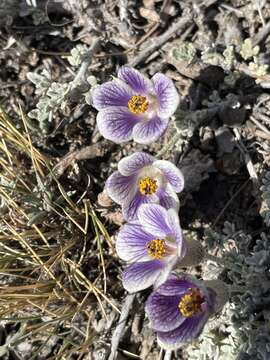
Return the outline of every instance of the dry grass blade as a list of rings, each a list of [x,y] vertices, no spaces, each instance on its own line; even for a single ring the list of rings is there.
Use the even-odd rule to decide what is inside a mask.
[[[21,110],[21,124],[16,127],[4,111],[0,108],[0,269],[0,313],[1,320],[21,323],[21,331],[10,346],[14,346],[30,336],[36,350],[32,356],[33,360],[42,350],[51,337],[62,338],[62,344],[58,350],[57,359],[69,359],[72,354],[84,354],[92,343],[95,332],[91,328],[93,314],[98,310],[106,319],[106,306],[113,307],[114,311],[119,311],[114,302],[106,292],[107,284],[106,264],[104,246],[112,248],[110,237],[105,227],[97,216],[89,200],[75,202],[72,197],[76,191],[66,191],[62,183],[52,170],[55,164],[41,153],[33,144],[25,116]],[[90,280],[84,273],[89,260],[89,256],[93,256],[99,261],[101,272],[96,274],[96,277]],[[81,320],[86,326],[85,331],[76,323]],[[96,244],[96,249],[92,249],[92,244]],[[66,336],[62,335],[64,328]],[[75,330],[76,338],[72,335]]]

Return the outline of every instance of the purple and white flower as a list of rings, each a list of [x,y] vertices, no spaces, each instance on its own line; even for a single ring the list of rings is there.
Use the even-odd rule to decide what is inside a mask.
[[[166,210],[162,206],[154,204],[142,204],[138,211],[138,220],[127,224],[123,226],[118,235],[116,243],[116,252],[122,260],[132,263],[124,270],[123,277],[123,285],[126,290],[130,292],[136,292],[147,288],[153,285],[157,286],[166,280],[170,272],[177,262],[185,256],[186,252],[186,247],[182,237],[182,232],[180,227],[178,215],[174,209]]]
[[[184,184],[184,179],[182,173],[175,165],[168,161],[162,160],[157,160],[152,156],[143,152],[137,152],[120,160],[118,164],[118,171],[114,172],[108,179],[105,186],[108,194],[114,201],[122,206],[123,215],[126,220],[130,221],[137,218],[137,211],[141,204],[146,203],[156,203],[161,205],[167,209],[172,208],[179,210],[179,200],[177,194],[183,190]]]
[[[179,96],[175,87],[171,79],[161,73],[155,74],[150,80],[132,67],[124,66],[118,70],[118,77],[97,87],[93,92],[93,106],[99,111],[97,117],[97,125],[102,135],[113,142],[120,143],[128,141],[132,139],[137,142],[143,144],[148,144],[158,139],[165,131],[168,125],[169,119],[176,110],[179,102]]]
[[[218,299],[218,295],[215,291],[215,288],[210,287],[211,281],[207,282],[199,281],[190,277],[178,277],[172,274],[169,279],[151,294],[148,299],[146,305],[146,312],[150,320],[150,325],[157,333],[158,342],[162,348],[173,350],[176,349],[186,342],[192,341],[199,336],[210,316],[214,314],[217,310],[216,306]]]

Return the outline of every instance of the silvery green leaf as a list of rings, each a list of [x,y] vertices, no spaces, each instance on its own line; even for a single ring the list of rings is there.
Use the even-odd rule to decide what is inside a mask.
[[[262,77],[266,75],[268,70],[268,65],[266,64],[259,64],[254,62],[250,62],[249,64],[249,68],[251,72],[259,78]]]
[[[69,84],[62,84],[54,82],[53,82],[47,92],[47,96],[50,98],[50,102],[49,102],[52,109],[57,105],[61,105],[61,104],[66,97],[68,93],[70,88]]]
[[[47,113],[51,110],[50,101],[47,97],[42,97],[37,104],[37,110],[38,108],[41,112],[45,112]]]
[[[43,82],[44,77],[42,75],[32,72],[28,72],[26,75],[28,79],[29,80],[36,85],[38,85],[42,80]]]
[[[47,70],[43,70],[40,75],[34,72],[29,72],[27,73],[27,77],[31,82],[35,84],[36,87],[35,92],[38,95],[40,95],[46,92],[49,87],[51,83],[51,78],[49,73]]]
[[[225,223],[224,228],[222,233],[214,232],[211,228],[205,231],[206,238],[205,242],[210,249],[213,244],[219,248],[225,246],[229,238],[234,240],[238,250],[223,251],[223,259],[228,264],[226,270],[226,277],[231,281],[234,286],[238,286],[244,288],[241,292],[231,296],[231,302],[226,305],[222,313],[213,323],[209,322],[201,338],[200,348],[195,350],[188,348],[188,352],[192,359],[202,359],[206,358],[213,359],[216,355],[218,360],[237,359],[254,359],[259,360],[270,359],[269,346],[269,331],[265,332],[266,327],[269,322],[270,313],[264,305],[270,303],[270,275],[269,271],[270,257],[270,239],[268,233],[261,233],[254,245],[254,240],[249,234],[245,234],[242,230],[237,230],[234,224]],[[215,345],[215,351],[203,344],[210,337]],[[264,190],[270,181],[269,174],[266,174],[263,183]],[[220,339],[218,334],[222,334],[222,328],[225,324],[225,338]]]
[[[47,80],[51,82],[52,81],[51,74],[47,69],[43,69],[41,73],[41,75],[47,79]]]
[[[180,43],[179,46],[176,46],[172,48],[171,52],[171,56],[177,61],[185,61],[189,64],[191,64],[194,60],[196,56],[196,49],[192,43],[190,42],[182,42],[184,43]]]
[[[81,63],[89,51],[89,47],[85,45],[80,44],[71,50],[71,55],[67,57],[67,59],[72,66],[74,66],[78,67]]]
[[[224,60],[224,67],[227,71],[228,70],[232,69],[236,61],[234,50],[234,48],[233,46],[229,46],[224,50],[223,54]]]
[[[250,38],[247,38],[242,45],[240,53],[243,59],[246,60],[255,56],[258,55],[259,51],[260,51],[259,46],[255,46],[255,47],[252,46],[252,42]]]
[[[203,52],[201,56],[201,60],[206,64],[212,65],[215,66],[221,66],[224,64],[225,60],[224,56],[216,51],[215,49],[209,48]]]
[[[34,109],[32,110],[28,113],[28,116],[33,119],[38,119],[38,118],[40,111],[38,109]]]
[[[84,94],[85,98],[85,102],[89,105],[92,105],[92,95],[91,91],[89,91]]]
[[[89,86],[93,87],[97,85],[97,78],[95,76],[91,75],[87,77],[87,82],[91,85]]]

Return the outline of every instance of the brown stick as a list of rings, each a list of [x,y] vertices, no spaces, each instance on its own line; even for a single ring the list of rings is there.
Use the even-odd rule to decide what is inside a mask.
[[[60,159],[59,163],[55,166],[53,170],[54,174],[58,177],[60,177],[71,164],[75,161],[80,161],[84,160],[93,159],[97,157],[103,157],[106,152],[110,150],[110,148],[107,141],[102,141],[98,143],[83,148],[69,153],[61,159]]]
[[[270,33],[270,20],[266,25],[262,27],[254,37],[252,40],[252,42],[253,46],[254,46],[258,45],[266,40]]]
[[[189,9],[189,11],[175,23],[163,34],[156,38],[154,43],[143,50],[133,59],[128,62],[129,66],[135,67],[146,59],[154,52],[160,48],[171,38],[175,35],[181,30],[183,30],[192,23],[192,13]]]

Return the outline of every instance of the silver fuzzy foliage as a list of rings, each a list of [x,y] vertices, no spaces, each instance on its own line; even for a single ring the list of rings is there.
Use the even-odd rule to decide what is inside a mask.
[[[76,67],[80,67],[73,80],[67,83],[52,81],[50,73],[46,70],[44,70],[39,74],[30,71],[27,75],[28,79],[35,85],[35,92],[39,99],[35,109],[34,109],[28,113],[29,117],[37,120],[39,127],[43,133],[47,134],[54,115],[59,110],[64,110],[70,100],[77,102],[84,98],[87,103],[91,101],[89,93],[90,89],[96,81],[96,79],[88,73],[87,67],[83,63],[88,64],[90,56],[91,49],[85,45],[78,45],[73,49],[71,50],[71,54],[68,58],[70,64]]]
[[[66,105],[67,98],[70,88],[70,84],[63,84],[51,81],[50,73],[44,69],[41,74],[37,74],[30,71],[27,75],[28,79],[36,86],[35,92],[40,98],[36,106],[36,109],[34,109],[28,113],[29,117],[38,120],[39,126],[43,133],[48,133],[49,124],[52,119],[52,115],[56,110],[61,109],[63,110]]]
[[[225,70],[229,71],[230,70],[234,67],[236,60],[233,46],[228,46],[223,52],[222,54],[216,51],[216,49],[211,47],[206,49],[202,54],[201,56],[201,60],[206,64],[217,66],[221,66]]]
[[[36,87],[35,92],[38,96],[45,94],[48,89],[50,86],[52,80],[51,79],[51,74],[45,69],[40,73],[42,74],[38,74],[33,72],[29,72],[27,73],[27,77],[35,86]]]
[[[243,42],[240,53],[243,59],[247,60],[248,59],[258,55],[260,50],[259,46],[257,46],[253,47],[252,42],[250,38],[248,38]]]
[[[236,331],[228,319],[232,316],[231,305],[227,304],[223,309],[222,313],[216,318],[209,321],[206,326],[203,333],[198,342],[191,345],[187,347],[186,351],[188,352],[188,359],[193,360],[235,360],[237,355],[237,350],[238,342]]]
[[[171,56],[176,60],[183,60],[190,64],[196,59],[196,49],[192,43],[190,42],[182,42],[178,44],[177,44],[172,48],[171,52]]]
[[[220,360],[270,360],[270,312],[269,308],[270,302],[270,236],[264,233],[254,239],[250,235],[246,234],[241,230],[237,231],[234,225],[226,222],[222,234],[209,229],[205,232],[205,241],[208,249],[217,251],[222,255],[223,267],[213,264],[202,265],[204,278],[210,278],[217,275],[232,284],[230,302],[224,308],[221,314],[208,323],[198,342],[187,347],[189,359]]]
[[[72,66],[76,67],[80,66],[80,65],[85,57],[89,51],[89,47],[84,44],[80,44],[71,50],[71,55],[67,57],[67,59]]]

